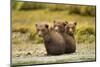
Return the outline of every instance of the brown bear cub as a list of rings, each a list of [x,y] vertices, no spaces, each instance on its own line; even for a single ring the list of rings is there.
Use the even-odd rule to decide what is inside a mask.
[[[61,33],[66,33],[73,37],[74,39],[74,35],[76,28],[77,23],[76,22],[70,23],[66,22],[68,21],[63,21],[55,20],[57,21],[54,20],[53,30],[57,31]]]
[[[67,33],[74,38],[74,36],[76,28],[77,22],[72,22],[74,23],[68,23],[65,27],[65,33]]]
[[[66,40],[65,37],[60,34],[60,33],[53,30],[49,29],[49,26],[46,24],[36,24],[36,26],[37,32],[39,36],[43,37],[45,46],[47,53],[47,55],[58,55],[66,53],[71,53],[75,51],[75,47],[74,40],[70,37],[66,35]],[[67,39],[67,37],[68,37],[68,38]]]
[[[68,22],[67,21],[59,20],[54,20],[53,29],[53,30],[57,31],[61,33],[64,33],[65,31],[65,27],[67,23],[68,25]]]
[[[69,23],[66,21],[62,21],[64,22],[60,21],[56,20],[57,21],[54,21],[53,31],[54,30],[60,33],[63,37],[66,43],[66,46],[70,45],[69,46],[72,48],[68,48],[66,49],[67,53],[71,53],[76,51],[76,45],[74,37],[74,33],[73,34],[72,36],[71,32],[73,32],[69,30],[70,29],[66,27],[68,26],[68,27],[73,24],[67,24]],[[73,49],[70,51],[68,50]],[[73,26],[74,26],[75,25],[73,25]],[[73,29],[73,28],[72,27],[72,29]],[[74,29],[73,31],[74,32]]]
[[[58,33],[52,30],[50,30],[48,25],[46,24],[36,24],[36,28],[39,36],[43,37],[45,46],[47,53],[47,55],[57,55],[65,53],[65,43],[62,36]]]

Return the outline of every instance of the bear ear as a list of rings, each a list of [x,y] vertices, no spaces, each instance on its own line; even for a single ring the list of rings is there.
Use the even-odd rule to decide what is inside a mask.
[[[64,26],[66,26],[66,23],[63,23]]]
[[[65,21],[66,24],[68,24],[68,21]]]
[[[68,21],[66,21],[62,23],[64,24],[62,25],[66,26],[68,23]]]
[[[39,24],[35,24],[36,28],[38,25]]]
[[[45,27],[48,28],[50,26],[47,24],[45,24]]]
[[[74,25],[77,25],[77,22],[74,22]]]
[[[53,23],[56,23],[56,20],[54,20]]]

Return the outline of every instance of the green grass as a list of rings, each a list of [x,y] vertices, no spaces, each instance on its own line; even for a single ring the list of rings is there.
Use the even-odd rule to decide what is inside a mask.
[[[76,37],[77,43],[90,43],[95,42],[95,33],[96,35],[95,29],[95,25],[88,23],[84,23],[86,24],[79,24],[81,25],[77,27],[76,33]]]
[[[13,10],[12,13],[12,32],[18,32],[22,33],[23,36],[23,33],[28,33],[31,35],[26,36],[30,39],[28,40],[33,40],[35,44],[36,43],[40,43],[44,41],[40,38],[38,36],[37,38],[35,24],[39,22],[40,22],[40,23],[45,21],[49,22],[47,23],[51,25],[53,24],[53,20],[57,19],[66,20],[69,22],[73,21],[77,21],[77,25],[76,38],[78,43],[86,43],[84,42],[88,43],[96,41],[95,40],[95,17],[91,16],[85,16],[74,14],[69,14],[68,11],[64,10],[65,11],[52,11],[44,10],[40,9],[42,10],[37,10],[23,11]],[[12,41],[16,43],[18,39],[15,38],[16,41],[15,42],[14,40]],[[89,36],[89,38],[88,40],[87,36]],[[91,34],[91,35],[90,37],[89,35]],[[92,34],[90,33],[94,33]]]

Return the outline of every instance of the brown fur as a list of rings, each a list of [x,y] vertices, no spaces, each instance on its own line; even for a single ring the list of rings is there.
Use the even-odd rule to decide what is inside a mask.
[[[57,55],[66,53],[70,53],[75,52],[76,48],[75,41],[72,39],[74,38],[72,38],[68,35],[63,34],[62,36],[60,33],[53,30],[49,29],[47,24],[36,24],[36,28],[39,35],[43,37],[46,50],[47,50],[47,54],[50,55]],[[66,35],[66,39],[65,37]],[[67,39],[67,37],[68,37],[68,38]]]
[[[77,23],[75,22],[71,23],[68,23],[65,27],[65,33],[66,33],[73,37],[74,39],[74,35],[76,28]]]
[[[76,43],[74,38],[68,34],[64,33],[60,33],[63,37],[66,43],[66,52],[64,53],[72,53],[76,51]]]
[[[72,49],[73,48],[72,51],[75,52],[76,49],[76,43],[75,43],[74,32],[75,32],[76,25],[77,23],[75,22],[74,23],[68,23],[67,21],[59,21],[59,20],[54,21],[53,30],[54,30],[58,32],[62,35],[66,43],[66,44],[72,44],[70,45]],[[71,29],[71,31],[70,30]],[[67,48],[68,49],[68,48]],[[70,48],[69,48],[70,49]],[[68,50],[67,51],[68,51]]]
[[[65,27],[68,22],[67,21],[59,20],[54,20],[54,23],[53,28],[56,32],[57,31],[61,33],[62,31],[62,33],[65,32]]]
[[[74,39],[74,35],[77,23],[76,22],[70,23],[69,23],[66,21],[61,21],[58,20],[54,21],[53,29],[56,31],[58,31],[60,33],[66,33],[73,37]]]
[[[41,35],[44,39],[44,42],[47,52],[48,55],[56,55],[63,54],[65,51],[65,45],[64,47],[65,43],[62,36],[58,33],[52,30],[49,30],[47,25],[45,24],[38,24],[36,25],[37,31],[39,34],[40,37]],[[39,33],[40,32],[42,33]]]

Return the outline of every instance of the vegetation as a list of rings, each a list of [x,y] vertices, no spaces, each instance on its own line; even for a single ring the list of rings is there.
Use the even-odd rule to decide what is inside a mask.
[[[74,20],[77,21],[78,25],[77,26],[76,35],[75,33],[77,43],[90,43],[95,42],[95,6],[90,6],[72,5],[56,4],[42,3],[26,2],[18,2],[14,1],[12,5],[13,10],[12,13],[12,31],[14,36],[13,37],[13,41],[11,42],[16,43],[17,43],[17,40],[19,44],[20,42],[18,41],[23,41],[23,38],[25,42],[26,41],[32,41],[34,43],[42,43],[43,41],[43,39],[42,39],[36,35],[35,24],[35,23],[40,22],[46,21],[51,25],[53,21],[53,20],[58,19],[66,20],[69,21],[69,22]],[[23,36],[21,35],[25,35],[26,39],[21,37]],[[16,34],[20,33],[20,35],[18,35]]]
[[[96,8],[92,6],[86,6],[78,5],[74,6],[72,5],[58,4],[51,4],[47,3],[49,4],[44,3],[34,2],[16,2],[16,0],[13,0],[13,1],[12,5],[13,9],[20,10],[31,10],[42,9],[46,9],[50,11],[65,11],[63,10],[69,11],[69,14],[74,14],[72,13],[76,14],[85,15],[95,16],[96,11],[95,10]]]
[[[13,0],[12,5],[12,67],[16,67],[22,65],[42,64],[55,63],[60,63],[77,62],[94,61],[96,60],[95,51],[95,39],[96,35],[95,28],[95,8],[97,7],[93,6],[86,6],[74,5],[56,4],[43,3],[21,2],[16,2],[16,0]],[[56,56],[46,56],[47,53],[46,52],[45,46],[43,44],[43,39],[37,35],[35,24],[41,22],[39,23],[45,22],[43,23],[47,22],[50,26],[52,25],[54,20],[57,20],[55,19],[67,20],[69,22],[73,21],[77,21],[77,23],[75,35],[77,46],[76,52],[71,54],[67,54]]]
[[[80,26],[77,30],[76,37],[77,43],[90,43],[95,42],[95,26],[86,24],[82,25],[80,25]]]

